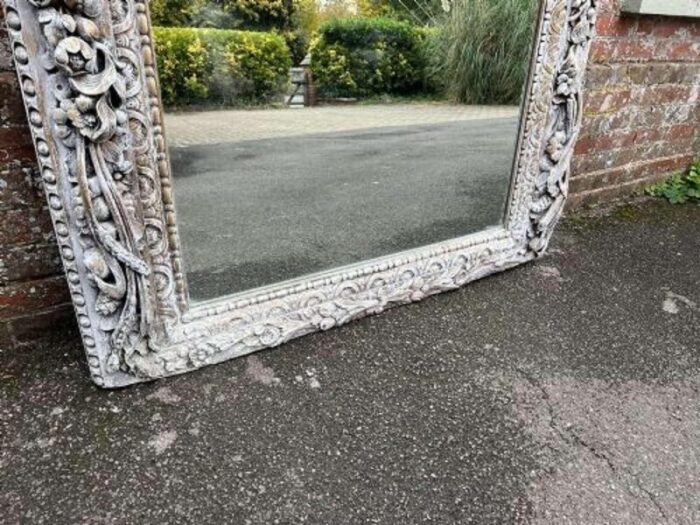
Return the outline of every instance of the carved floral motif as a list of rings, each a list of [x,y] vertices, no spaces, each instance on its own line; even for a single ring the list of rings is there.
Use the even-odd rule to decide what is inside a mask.
[[[549,136],[540,165],[540,174],[536,184],[535,193],[530,214],[532,225],[529,246],[538,256],[545,250],[562,211],[568,192],[568,171],[580,121],[581,96],[590,40],[593,36],[596,16],[595,0],[573,0],[566,21],[564,59],[558,69],[555,81],[552,114]]]
[[[86,281],[96,290],[94,310],[99,319],[99,330],[108,335],[109,345],[106,367],[109,372],[132,372],[131,361],[134,352],[147,353],[150,323],[153,316],[149,295],[151,267],[144,252],[144,228],[135,191],[139,184],[134,166],[132,133],[126,103],[129,78],[116,56],[114,44],[91,18],[98,18],[102,4],[95,1],[60,1],[28,0],[39,9],[37,18],[47,43],[52,46],[45,58],[46,70],[57,79],[51,121],[56,138],[66,149],[67,167],[73,198],[72,207],[79,238]]]

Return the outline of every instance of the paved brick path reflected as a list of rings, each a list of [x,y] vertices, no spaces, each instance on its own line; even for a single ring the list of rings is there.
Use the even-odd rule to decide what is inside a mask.
[[[461,106],[435,103],[431,104],[402,104],[359,106],[335,106],[293,109],[235,110],[206,111],[193,113],[167,114],[165,119],[167,135],[170,147],[183,147],[196,145],[264,139],[278,137],[291,137],[314,133],[335,132],[383,127],[443,123],[471,120],[492,119],[517,116],[520,108],[511,106]]]

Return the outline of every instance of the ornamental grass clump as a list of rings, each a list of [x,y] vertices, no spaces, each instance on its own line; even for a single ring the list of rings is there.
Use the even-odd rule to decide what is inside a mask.
[[[519,104],[529,65],[535,24],[536,0],[445,0],[443,4],[444,14],[434,20],[438,30],[429,43],[430,66],[429,75],[451,101],[466,104]]]

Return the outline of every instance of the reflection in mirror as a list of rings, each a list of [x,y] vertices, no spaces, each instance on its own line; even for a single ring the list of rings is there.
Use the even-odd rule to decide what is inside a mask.
[[[166,0],[151,5],[173,175],[179,225],[191,300],[207,300],[467,235],[502,224],[519,128],[520,103],[530,58],[537,0],[347,0],[296,0],[288,2],[194,2],[183,10],[180,3]]]

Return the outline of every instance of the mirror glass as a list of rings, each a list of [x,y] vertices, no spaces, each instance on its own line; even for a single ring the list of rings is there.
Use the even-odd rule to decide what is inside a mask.
[[[530,60],[537,0],[414,0],[398,1],[309,0],[248,2],[196,2],[188,4],[164,1],[151,3],[167,138],[174,183],[177,218],[191,300],[195,302],[225,296],[455,238],[500,225],[504,218],[520,122],[520,107]]]

